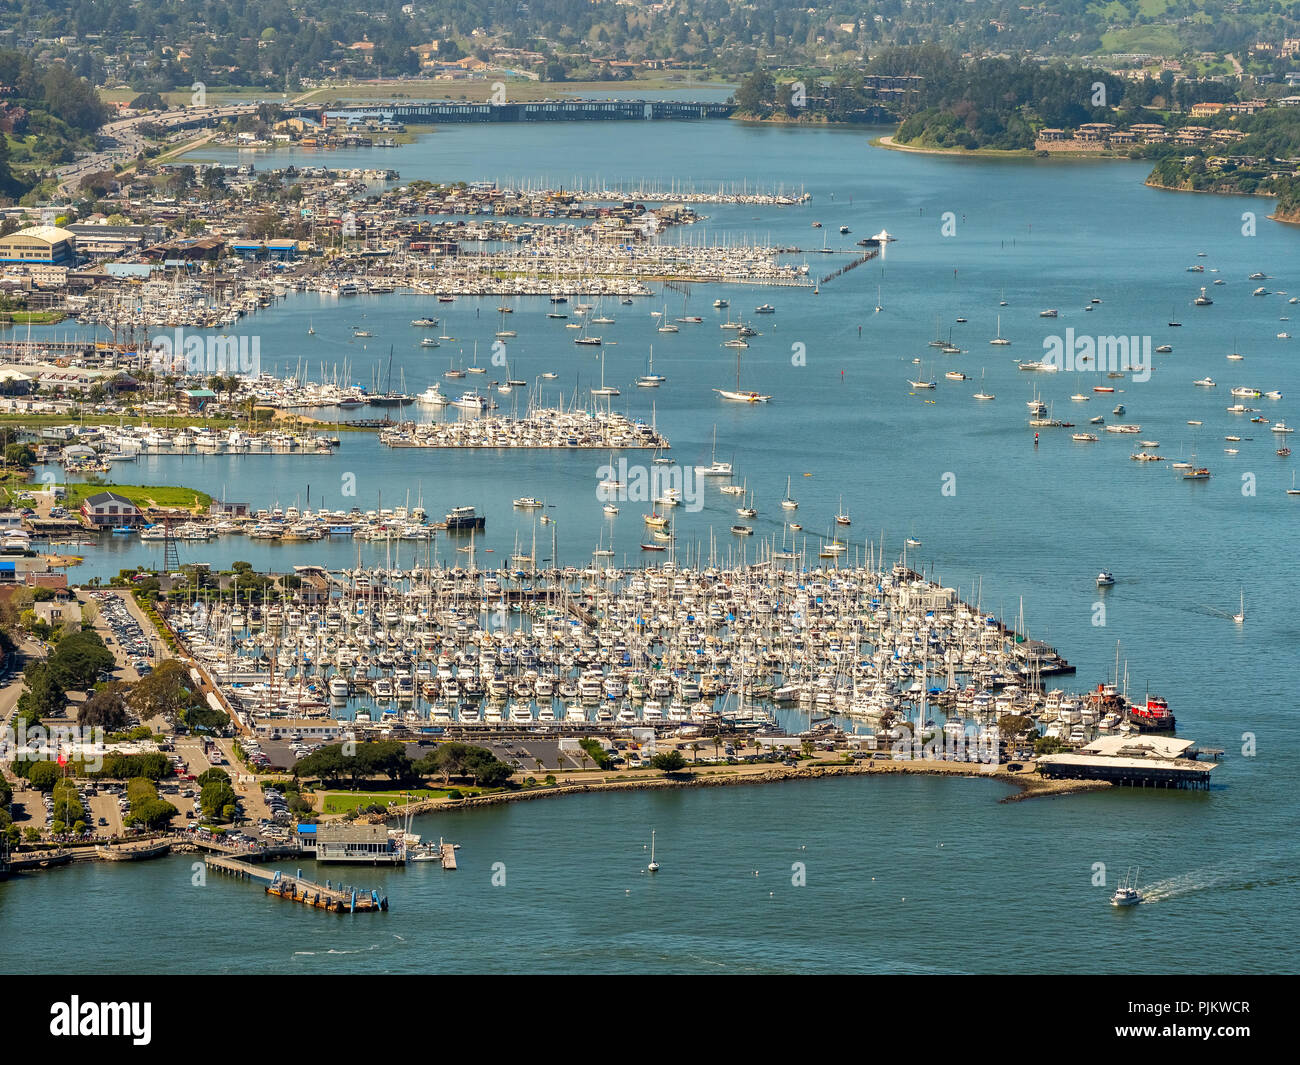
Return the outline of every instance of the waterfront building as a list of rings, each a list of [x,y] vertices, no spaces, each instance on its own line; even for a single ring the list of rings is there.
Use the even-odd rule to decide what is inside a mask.
[[[106,491],[89,497],[82,503],[81,512],[84,518],[94,527],[134,526],[142,521],[142,514],[138,507],[128,499],[110,491]]]
[[[0,262],[25,263],[35,263],[51,265],[70,264],[76,261],[76,235],[68,230],[53,226],[37,226],[15,232],[0,238]]]
[[[305,849],[312,849],[312,836],[314,841],[315,860],[321,863],[397,864],[406,861],[402,841],[389,835],[386,825],[323,824],[314,826],[300,825],[297,833]]]

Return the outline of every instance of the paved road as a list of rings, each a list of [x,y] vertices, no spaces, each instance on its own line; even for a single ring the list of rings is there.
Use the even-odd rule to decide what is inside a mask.
[[[144,126],[153,125],[169,130],[176,130],[197,123],[207,124],[242,115],[256,112],[258,105],[254,103],[203,107],[178,108],[155,114],[145,114],[107,123],[97,132],[101,144],[98,150],[56,171],[60,179],[58,188],[60,193],[72,195],[83,178],[90,174],[112,170],[114,163],[132,164],[148,144],[140,129]]]

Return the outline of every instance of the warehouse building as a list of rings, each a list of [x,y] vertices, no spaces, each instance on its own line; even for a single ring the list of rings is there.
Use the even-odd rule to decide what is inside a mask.
[[[35,226],[0,238],[0,262],[33,263],[48,265],[67,265],[76,262],[76,236],[68,230],[53,226]]]

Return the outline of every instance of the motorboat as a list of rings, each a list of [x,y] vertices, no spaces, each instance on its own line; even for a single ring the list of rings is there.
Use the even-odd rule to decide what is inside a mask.
[[[1126,907],[1136,905],[1145,900],[1137,885],[1137,872],[1130,870],[1125,876],[1111,898],[1111,906]]]

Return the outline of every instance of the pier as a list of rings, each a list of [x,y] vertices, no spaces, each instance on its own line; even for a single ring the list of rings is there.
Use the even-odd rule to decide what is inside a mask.
[[[218,854],[205,855],[205,866],[238,879],[264,884],[266,893],[290,901],[336,913],[377,912],[388,910],[388,898],[374,890],[367,892],[326,881],[324,885],[302,877],[300,870],[294,875],[287,875],[277,870],[262,869],[246,861]]]

